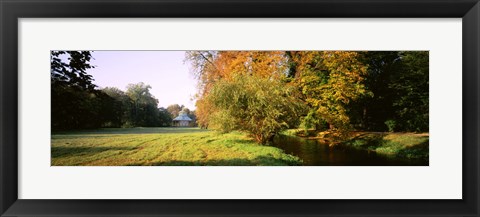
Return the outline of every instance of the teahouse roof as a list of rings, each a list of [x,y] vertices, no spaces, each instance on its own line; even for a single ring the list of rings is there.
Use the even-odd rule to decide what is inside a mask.
[[[183,112],[180,112],[179,116],[177,116],[177,117],[172,120],[174,121],[191,121],[193,120],[189,117],[188,116],[185,112],[181,111]]]

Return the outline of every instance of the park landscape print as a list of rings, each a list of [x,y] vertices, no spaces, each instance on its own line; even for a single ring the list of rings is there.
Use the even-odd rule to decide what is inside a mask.
[[[429,166],[429,51],[221,51],[51,51],[51,166]]]

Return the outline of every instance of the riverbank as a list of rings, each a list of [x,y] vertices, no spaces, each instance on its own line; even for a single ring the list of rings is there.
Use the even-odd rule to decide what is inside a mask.
[[[429,133],[404,133],[396,132],[392,133],[388,132],[351,132],[345,137],[341,139],[329,137],[319,137],[317,133],[313,133],[311,132],[306,135],[303,130],[290,130],[283,132],[284,135],[299,136],[305,138],[322,140],[335,146],[340,146],[357,149],[364,150],[375,153],[393,157],[409,159],[422,159],[428,161],[429,155]]]
[[[389,133],[367,132],[355,132],[352,138],[340,144],[356,148],[363,149],[376,152],[376,153],[398,157],[412,159],[424,159],[428,160],[429,156],[429,133]]]
[[[143,165],[182,166],[194,165],[205,166],[276,166],[299,165],[303,162],[297,157],[285,153],[279,148],[259,145],[242,133],[236,132],[221,134],[212,131],[195,128],[135,128],[125,129],[118,128],[114,129],[103,129],[87,131],[53,133],[51,141],[51,166],[139,166]]]

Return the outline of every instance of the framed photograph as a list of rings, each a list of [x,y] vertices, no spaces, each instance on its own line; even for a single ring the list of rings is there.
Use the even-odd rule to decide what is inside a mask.
[[[14,1],[2,0],[0,4],[1,21],[0,176],[0,216],[214,216],[340,216],[478,216],[478,168],[479,20],[480,6],[477,0],[455,1],[442,0],[390,1],[295,1],[285,0],[263,1],[118,1],[58,0]]]

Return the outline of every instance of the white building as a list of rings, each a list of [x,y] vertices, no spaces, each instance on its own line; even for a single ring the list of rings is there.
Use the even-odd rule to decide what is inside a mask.
[[[181,111],[177,117],[173,119],[173,126],[181,127],[185,127],[190,126],[190,124],[192,121],[192,119],[187,115],[185,111]]]

